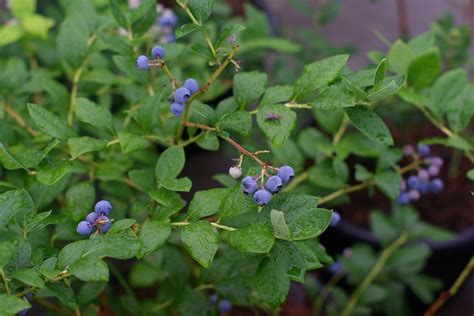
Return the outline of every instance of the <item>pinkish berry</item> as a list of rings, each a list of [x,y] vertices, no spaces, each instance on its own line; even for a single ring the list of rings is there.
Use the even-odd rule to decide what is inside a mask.
[[[403,152],[406,156],[410,156],[414,154],[415,152],[414,147],[410,145],[405,145],[403,148]]]
[[[437,156],[430,158],[429,161],[433,166],[436,166],[440,168],[443,166],[444,162],[442,158],[438,156]]]
[[[417,190],[411,190],[408,194],[411,201],[417,201],[420,197],[420,192]]]
[[[405,191],[407,188],[407,186],[405,180],[402,180],[400,184],[400,189],[401,191]]]
[[[430,176],[429,172],[427,170],[423,169],[422,169],[418,171],[418,176],[422,181],[426,181],[429,180]]]
[[[435,166],[436,165],[431,165],[428,169],[428,171],[429,175],[433,176],[437,176],[438,175],[440,171],[439,167]]]

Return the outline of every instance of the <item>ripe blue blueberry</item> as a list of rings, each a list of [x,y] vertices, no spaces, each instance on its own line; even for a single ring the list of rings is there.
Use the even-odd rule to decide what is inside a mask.
[[[411,201],[417,201],[420,197],[421,196],[419,191],[417,190],[412,190],[408,192],[409,197]]]
[[[176,36],[175,38],[174,34],[164,34],[164,35],[160,37],[160,42],[163,43],[172,43],[176,41]]]
[[[265,185],[265,189],[271,192],[272,193],[278,193],[281,189],[283,185],[282,180],[280,177],[276,176],[272,176],[266,181]]]
[[[429,190],[433,193],[438,193],[443,190],[444,185],[442,180],[438,178],[436,178],[431,181],[429,185]]]
[[[335,211],[333,211],[330,224],[331,227],[335,226],[340,221],[341,217],[339,213]]]
[[[112,206],[109,202],[105,200],[101,200],[95,204],[95,212],[99,215],[107,215],[111,212],[112,208]]]
[[[96,223],[96,221],[99,216],[99,214],[95,212],[90,212],[86,217],[86,221],[92,225]]]
[[[282,180],[282,182],[286,184],[287,183],[291,181],[294,177],[294,171],[292,167],[288,166],[282,166],[279,170],[277,174]]]
[[[256,191],[253,196],[254,201],[260,206],[266,205],[270,202],[272,194],[267,190],[261,189],[257,191]]]
[[[258,187],[257,182],[251,176],[246,176],[242,181],[243,194],[251,195],[255,193],[257,191]]]
[[[98,220],[100,224],[100,231],[104,233],[106,233],[109,229],[111,225],[111,221],[110,220],[107,216],[103,215],[99,217]]]
[[[417,151],[419,155],[424,156],[428,156],[430,153],[430,147],[428,145],[424,144],[418,144],[417,147]]]
[[[178,20],[178,19],[175,13],[170,9],[165,9],[158,19],[158,24],[163,27],[164,26],[174,26],[177,24]]]
[[[170,104],[170,112],[176,116],[180,116],[183,112],[184,111],[184,107],[183,105],[179,103],[174,102]]]
[[[175,102],[182,104],[184,104],[188,99],[191,95],[190,91],[186,88],[184,87],[180,87],[175,91],[174,98]]]
[[[216,304],[218,296],[217,293],[212,293],[214,294],[209,295],[209,300],[210,304],[214,305],[215,304]]]
[[[90,235],[92,231],[92,228],[89,222],[85,221],[82,221],[78,223],[76,230],[79,234],[84,235]]]
[[[163,59],[165,55],[165,53],[164,49],[160,46],[154,46],[152,49],[152,56],[156,59]]]
[[[407,183],[409,189],[418,189],[419,186],[421,181],[420,180],[417,176],[416,176],[413,175],[408,178]]]
[[[185,81],[183,86],[189,90],[191,94],[194,94],[198,89],[198,83],[195,79],[191,78]]]
[[[429,192],[430,190],[429,186],[429,182],[427,181],[421,181],[419,185],[418,190],[423,194],[425,194]]]
[[[147,57],[143,55],[140,55],[136,60],[136,67],[143,70],[147,70],[149,67],[149,61]]]
[[[232,307],[232,306],[231,302],[225,299],[223,299],[219,301],[218,308],[221,313],[229,313],[231,311]]]
[[[342,265],[340,261],[337,261],[335,262],[329,266],[329,271],[334,274],[335,274],[342,270]]]
[[[409,194],[405,192],[401,192],[396,201],[397,204],[401,205],[405,205],[409,203],[410,199]]]

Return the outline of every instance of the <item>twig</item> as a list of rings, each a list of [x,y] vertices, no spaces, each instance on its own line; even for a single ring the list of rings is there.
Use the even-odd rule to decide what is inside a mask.
[[[289,192],[296,188],[299,184],[303,182],[308,178],[310,172],[306,171],[295,177],[287,186],[286,185],[282,191],[283,192]]]
[[[18,125],[26,130],[31,136],[35,137],[39,134],[37,132],[31,128],[23,118],[7,103],[5,103],[4,106],[5,111]]]
[[[318,201],[318,205],[329,202],[329,201],[333,200],[342,195],[353,192],[365,189],[373,183],[373,181],[369,180],[366,181],[352,186],[351,186],[341,189],[323,197]]]
[[[404,38],[408,37],[409,33],[408,26],[407,11],[406,4],[405,0],[397,0],[396,2],[398,19],[399,37]]]
[[[332,143],[333,146],[337,145],[344,134],[348,126],[349,122],[349,116],[348,118],[347,114],[344,114],[343,120],[340,127],[336,133],[333,138]]]
[[[313,315],[315,316],[319,316],[322,308],[327,297],[336,284],[345,276],[345,272],[344,271],[340,271],[340,272],[335,273],[332,277],[322,289],[319,294],[314,306]]]
[[[3,268],[0,268],[0,274],[3,280],[6,292],[8,293],[6,294],[11,294],[11,292],[9,286],[8,281],[4,272]]]
[[[466,280],[474,268],[474,255],[469,261],[460,274],[452,286],[447,290],[441,293],[438,297],[432,304],[425,313],[424,316],[434,316],[437,312],[446,302],[450,298],[456,295],[456,294],[462,285]]]
[[[381,254],[378,260],[369,273],[362,282],[352,294],[346,306],[341,315],[346,316],[351,315],[360,297],[364,292],[372,283],[378,276],[382,272],[386,262],[396,251],[408,241],[408,234],[405,232],[403,232],[398,239],[388,246]]]

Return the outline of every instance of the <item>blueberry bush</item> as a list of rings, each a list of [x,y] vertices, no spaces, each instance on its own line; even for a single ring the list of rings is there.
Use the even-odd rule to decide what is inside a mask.
[[[232,17],[224,2],[211,0],[177,0],[172,9],[148,0],[138,4],[115,0],[66,0],[41,3],[33,0],[13,0],[2,19],[6,19],[0,33],[0,315],[27,314],[33,302],[54,314],[93,315],[100,311],[124,315],[200,315],[229,313],[234,307],[257,312],[276,312],[287,297],[292,282],[304,283],[317,311],[331,315],[378,312],[394,315],[408,315],[404,299],[408,287],[425,303],[431,302],[441,283],[421,273],[430,251],[426,245],[412,242],[424,238],[447,240],[453,235],[420,220],[411,202],[443,191],[443,180],[438,177],[444,162],[429,145],[441,145],[457,150],[474,162],[472,138],[466,130],[474,110],[474,90],[465,70],[452,63],[443,74],[444,51],[433,30],[407,42],[398,39],[387,52],[370,52],[372,66],[354,73],[346,67],[349,55],[341,54],[315,60],[300,60],[302,71],[284,85],[262,71],[267,50],[276,51],[279,59],[299,51],[300,45],[272,35],[265,15],[250,5],[245,6],[245,17]],[[374,211],[370,218],[371,229],[385,248],[376,251],[366,245],[356,245],[333,260],[318,239],[329,226],[337,226],[341,217],[333,208],[350,201],[350,193],[363,190],[382,193],[394,208],[389,215]],[[394,100],[420,112],[445,136],[427,139],[417,144],[396,144],[378,109],[395,105]],[[193,165],[193,159],[207,150],[228,166],[215,176],[198,169],[202,177],[209,177],[209,187],[195,187],[185,171],[204,167]],[[333,280],[321,289],[310,271],[326,267],[334,273]],[[335,283],[345,276],[348,288]],[[351,164],[354,158],[362,159],[367,164]],[[310,116],[317,124],[307,123]]]

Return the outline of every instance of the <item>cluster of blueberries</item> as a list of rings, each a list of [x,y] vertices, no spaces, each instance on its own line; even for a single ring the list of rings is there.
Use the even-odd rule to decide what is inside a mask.
[[[173,97],[170,101],[170,112],[176,116],[180,116],[184,110],[184,104],[191,96],[193,94],[198,91],[199,87],[198,83],[194,78],[190,78],[184,81],[183,86],[175,90],[173,94]],[[147,56],[141,54],[136,60],[136,67],[142,70],[147,70],[150,66],[150,62]],[[158,60],[162,60],[165,55],[165,51],[162,47],[157,45],[152,48],[151,53],[152,57]]]
[[[220,299],[218,303],[218,309],[219,313],[227,314],[228,313],[232,310],[232,304],[229,300],[225,299]],[[214,293],[209,296],[209,302],[213,305],[215,305],[216,304],[218,300],[218,296],[217,293]]]
[[[96,232],[99,233],[99,232],[106,233],[109,229],[111,225],[111,220],[106,216],[111,212],[112,208],[111,203],[105,200],[101,200],[95,204],[94,211],[89,213],[86,217],[84,221],[79,222],[76,229],[77,232],[82,235],[90,235],[95,227]]]
[[[160,15],[158,17],[158,25],[160,30],[162,34],[160,41],[162,43],[166,43],[175,42],[176,39],[174,35],[174,27],[177,25],[178,19],[177,15],[173,12],[173,10],[167,8],[162,10]]]
[[[405,205],[418,200],[422,194],[435,193],[439,193],[444,187],[443,181],[439,178],[437,178],[443,165],[443,159],[437,156],[430,156],[430,146],[423,144],[418,144],[416,150],[411,146],[404,146],[404,154],[408,156],[419,156],[424,159],[424,164],[423,168],[419,169],[416,174],[410,175],[406,180],[402,180],[401,187],[400,186],[401,191],[396,201],[399,205]]]
[[[244,177],[242,181],[242,185],[243,193],[247,195],[251,195],[256,203],[260,206],[266,205],[270,202],[272,195],[278,193],[282,189],[283,185],[291,181],[294,177],[294,170],[289,166],[282,166],[278,171],[276,176],[270,176],[267,180],[263,188],[259,188],[257,181],[254,177],[248,176]]]
[[[198,83],[194,78],[190,78],[184,81],[183,86],[175,90],[173,98],[170,104],[170,112],[176,116],[180,116],[184,110],[184,104],[189,98],[193,94],[199,89]]]

